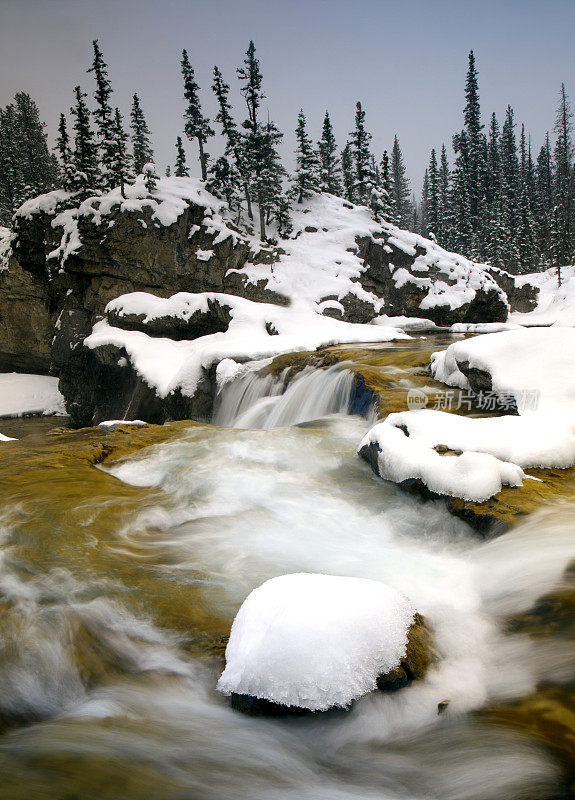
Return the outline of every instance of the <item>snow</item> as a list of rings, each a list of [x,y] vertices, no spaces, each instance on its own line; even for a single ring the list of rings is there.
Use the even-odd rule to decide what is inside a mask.
[[[561,268],[562,286],[558,286],[557,272],[554,268],[544,272],[515,277],[516,285],[530,284],[539,288],[536,307],[533,311],[524,313],[516,312],[511,315],[511,321],[524,325],[546,325],[575,327],[575,266],[566,266]]]
[[[11,246],[13,235],[9,228],[0,226],[0,271],[8,268],[8,264],[11,253]]]
[[[99,427],[103,427],[105,428],[119,426],[125,426],[127,425],[132,426],[140,426],[147,425],[146,421],[136,420],[108,420],[99,423]]]
[[[568,328],[554,328],[541,328],[521,329],[483,335],[454,343],[445,351],[433,354],[431,368],[433,377],[442,382],[465,389],[469,386],[468,381],[458,368],[457,362],[468,362],[471,368],[487,371],[492,377],[493,390],[499,394],[512,394],[515,398],[519,413],[540,413],[567,415],[575,420],[575,330]],[[532,401],[535,395],[538,399],[534,409]]]
[[[518,466],[499,459],[486,452],[464,452],[459,456],[442,456],[426,443],[425,436],[420,437],[407,435],[398,427],[399,421],[393,419],[404,415],[391,414],[385,421],[374,426],[360,443],[358,450],[372,443],[379,448],[378,459],[378,473],[381,478],[398,483],[411,479],[420,479],[432,492],[451,495],[474,501],[483,501],[500,491],[503,485],[520,486],[524,477],[524,471]],[[453,416],[443,412],[405,411],[405,417],[423,413],[438,414],[443,417]],[[435,420],[429,417],[424,421],[432,425]]]
[[[64,399],[58,390],[58,378],[49,376],[17,373],[0,373],[0,417],[19,416],[26,414],[65,415]]]
[[[493,390],[498,396],[514,397],[519,415],[487,418],[470,418],[433,410],[414,410],[390,415],[367,434],[359,448],[372,443],[378,447],[378,472],[382,478],[398,482],[419,477],[431,491],[482,502],[500,491],[503,485],[521,486],[527,468],[567,468],[575,465],[575,330],[568,328],[519,328],[501,332],[485,334],[451,344],[446,351],[433,354],[431,369],[435,379],[467,391],[471,387],[458,365],[465,362],[472,368],[491,374]],[[462,451],[460,455],[440,455],[435,448],[441,444],[453,451]]]
[[[128,331],[113,327],[105,320],[96,323],[90,336],[86,338],[85,344],[92,349],[105,345],[111,345],[125,349],[132,365],[140,377],[162,397],[179,388],[186,396],[193,396],[205,370],[225,359],[240,361],[266,358],[283,353],[315,349],[329,344],[368,342],[386,342],[410,337],[398,329],[348,323],[319,315],[303,303],[287,307],[255,302],[235,296],[219,293],[178,293],[170,298],[164,299],[143,293],[132,293],[118,298],[110,303],[105,310],[123,314],[141,314],[148,320],[161,316],[172,316],[187,319],[196,311],[208,311],[208,301],[216,301],[230,309],[231,321],[227,331],[219,332],[193,340],[174,341],[166,338],[152,337],[140,331]],[[266,322],[272,325],[279,334],[271,336],[266,329]]]
[[[371,238],[389,250],[386,240],[408,255],[415,256],[419,251],[412,268],[419,276],[415,277],[402,267],[395,269],[391,275],[397,284],[410,282],[425,288],[428,293],[420,305],[422,309],[446,304],[455,310],[473,299],[478,288],[491,289],[502,295],[501,291],[483,265],[472,262],[459,255],[447,252],[432,241],[389,224],[375,222],[368,208],[352,204],[333,195],[322,193],[314,196],[301,206],[296,204],[292,209],[293,237],[280,243],[283,251],[278,264],[247,264],[237,271],[246,275],[250,281],[268,280],[267,287],[286,296],[314,303],[320,312],[327,306],[320,306],[327,296],[335,296],[336,302],[349,294],[373,305],[375,316],[383,309],[384,301],[362,287],[358,280],[367,268],[357,254],[357,238]],[[449,282],[435,279],[439,270]]]
[[[273,578],[254,590],[243,603],[234,621],[226,651],[226,667],[218,683],[218,689],[225,694],[236,693],[250,695],[277,703],[320,711],[336,706],[345,707],[355,699],[375,689],[377,677],[396,667],[405,653],[408,631],[415,613],[409,601],[393,588],[374,580],[318,574],[297,573]]]

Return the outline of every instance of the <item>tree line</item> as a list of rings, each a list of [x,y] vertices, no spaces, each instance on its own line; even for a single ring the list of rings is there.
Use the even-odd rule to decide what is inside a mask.
[[[513,110],[509,105],[502,126],[493,113],[487,132],[482,122],[475,57],[471,51],[465,87],[464,128],[453,137],[454,164],[449,165],[446,147],[432,150],[419,204],[412,195],[404,159],[397,135],[389,152],[376,159],[362,104],[356,103],[354,126],[342,150],[338,147],[328,111],[324,115],[319,141],[313,141],[303,109],[299,112],[295,133],[297,142],[295,171],[289,175],[278,155],[283,134],[264,110],[263,74],[252,41],[236,74],[244,104],[243,119],[237,120],[229,98],[230,88],[219,68],[214,66],[212,88],[218,106],[213,122],[203,113],[200,88],[186,50],[181,58],[184,106],[182,135],[176,137],[173,175],[181,177],[189,176],[184,137],[197,147],[201,176],[209,190],[227,202],[233,214],[256,220],[260,237],[266,241],[272,219],[280,236],[289,236],[291,229],[289,208],[321,190],[370,207],[375,219],[389,221],[434,239],[447,248],[517,273],[570,263],[575,247],[575,173],[571,113],[564,85],[561,89],[552,147],[549,133],[535,160],[530,139],[522,125],[518,141]],[[0,114],[0,224],[9,224],[12,213],[26,198],[59,186],[82,198],[119,186],[121,194],[136,175],[144,174],[147,190],[153,193],[158,181],[150,132],[138,93],[133,95],[128,132],[119,108],[112,103],[113,91],[99,42],[93,41],[93,61],[88,70],[95,80],[93,112],[80,85],[75,87],[69,115],[61,114],[54,156],[49,150],[46,135],[34,101],[22,91]],[[213,159],[207,150],[217,128],[224,140],[223,154]]]

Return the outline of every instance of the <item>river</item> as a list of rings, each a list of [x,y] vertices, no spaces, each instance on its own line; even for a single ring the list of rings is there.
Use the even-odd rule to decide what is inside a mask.
[[[532,695],[543,682],[562,687],[573,679],[573,643],[559,626],[551,626],[542,639],[507,621],[524,617],[540,597],[558,586],[575,554],[575,507],[565,504],[539,512],[497,539],[484,540],[438,502],[426,503],[375,477],[355,451],[371,420],[348,413],[353,386],[346,365],[323,370],[306,369],[286,389],[279,377],[248,374],[225,386],[212,425],[183,426],[176,437],[111,462],[89,463],[82,457],[100,433],[64,434],[58,453],[58,438],[37,430],[1,460],[0,649],[0,798],[183,800],[307,800],[553,798],[570,796],[565,771],[550,749],[518,727],[500,724],[484,711]],[[440,659],[425,679],[397,692],[365,696],[351,710],[295,719],[267,720],[240,715],[215,689],[230,623],[247,593],[271,576],[300,571],[359,576],[384,581],[406,594],[432,627]],[[412,386],[413,368],[393,366],[394,346],[366,349],[395,375],[394,392]],[[438,715],[438,704],[449,701],[446,711]]]

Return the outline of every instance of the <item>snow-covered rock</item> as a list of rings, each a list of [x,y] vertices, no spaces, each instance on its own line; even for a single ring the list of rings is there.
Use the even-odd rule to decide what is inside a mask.
[[[481,502],[498,493],[504,485],[519,486],[526,477],[523,470],[529,468],[567,468],[575,465],[575,330],[568,328],[519,329],[487,334],[454,343],[446,350],[432,355],[432,373],[435,379],[468,392],[492,394],[511,401],[519,415],[477,419],[433,410],[413,410],[389,416],[371,430],[360,444],[359,453],[382,478],[398,482],[419,480],[432,492]]]
[[[535,273],[517,277],[516,282],[519,287],[533,287],[538,291],[537,302],[533,309],[518,309],[512,316],[512,321],[526,326],[547,325],[571,327],[575,327],[575,266],[563,266],[561,270],[561,285],[559,285],[557,270],[553,268],[540,273]]]
[[[277,704],[321,711],[336,706],[344,707],[376,687],[378,677],[396,668],[406,653],[408,631],[416,614],[408,600],[391,587],[373,580],[317,574],[298,573],[271,579],[252,592],[243,603],[234,621],[226,651],[226,667],[218,683],[218,689],[225,694],[237,693],[265,699]]]
[[[58,389],[58,379],[50,376],[15,373],[0,373],[0,417],[6,417],[21,416],[26,414],[65,415],[64,400]]]

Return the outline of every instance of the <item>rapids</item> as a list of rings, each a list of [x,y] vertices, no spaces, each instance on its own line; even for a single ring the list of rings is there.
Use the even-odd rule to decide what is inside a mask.
[[[524,619],[540,597],[562,586],[564,572],[575,557],[575,506],[565,504],[539,512],[500,538],[484,541],[439,502],[425,503],[376,478],[355,452],[369,421],[349,413],[354,372],[348,362],[323,370],[305,369],[286,386],[285,377],[248,372],[223,387],[212,425],[184,425],[171,440],[99,465],[82,461],[79,444],[104,434],[69,434],[70,457],[53,464],[54,445],[42,434],[11,446],[21,459],[3,460],[0,568],[1,635],[0,640],[0,798],[50,798],[242,800],[403,800],[562,797],[569,792],[561,765],[537,739],[498,723],[484,712],[534,694],[543,681],[561,686],[573,680],[575,660],[571,643],[560,627],[552,626],[539,638],[509,619]],[[215,690],[227,633],[238,607],[249,592],[267,578],[297,570],[380,579],[407,595],[433,628],[440,659],[425,680],[393,694],[370,694],[350,710],[305,719],[269,720],[242,717]],[[410,369],[397,369],[396,386],[411,386]],[[447,710],[439,716],[438,704],[448,700]]]

